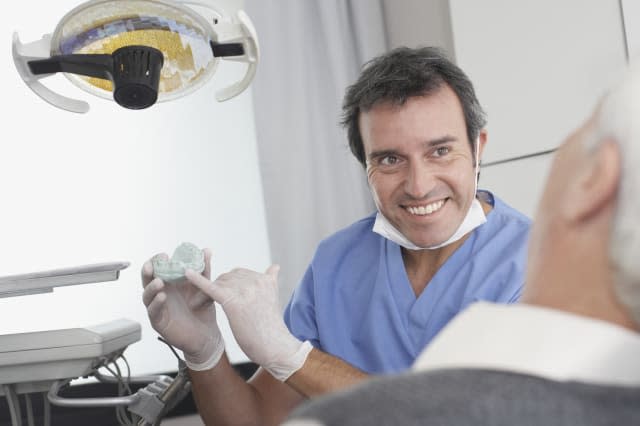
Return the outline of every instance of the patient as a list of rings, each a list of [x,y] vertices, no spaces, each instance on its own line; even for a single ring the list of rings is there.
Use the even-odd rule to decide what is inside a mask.
[[[451,322],[426,349],[415,363],[413,372],[398,376],[375,379],[350,390],[312,401],[294,412],[288,425],[473,425],[614,425],[637,424],[640,420],[640,70],[636,69],[604,99],[584,125],[566,140],[556,155],[535,220],[529,250],[526,288],[520,304],[508,306],[480,303],[473,305]]]

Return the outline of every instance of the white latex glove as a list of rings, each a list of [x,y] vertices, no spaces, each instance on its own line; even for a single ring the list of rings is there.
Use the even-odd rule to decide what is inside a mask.
[[[272,265],[265,274],[245,269],[236,269],[228,273],[220,275],[213,283],[205,277],[192,271],[186,271],[185,275],[188,280],[221,305],[227,316],[234,335],[240,347],[251,360],[264,368],[280,381],[285,381],[303,365],[313,346],[308,342],[301,342],[290,333],[284,322],[278,306],[278,288],[277,277],[280,266]]]
[[[224,342],[216,321],[215,308],[213,301],[187,280],[176,283],[164,283],[161,279],[153,277],[153,267],[150,259],[144,264],[142,269],[143,299],[152,327],[171,345],[183,351],[184,356],[187,366],[193,370],[204,370],[212,368],[218,363],[224,351]],[[201,277],[206,280],[210,277],[210,250],[205,249],[205,268]]]

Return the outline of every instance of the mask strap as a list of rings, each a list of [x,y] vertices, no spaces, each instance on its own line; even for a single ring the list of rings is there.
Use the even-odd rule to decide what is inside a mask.
[[[475,158],[474,179],[474,190],[473,197],[474,199],[477,195],[478,185],[479,175],[478,177],[479,171],[479,135],[476,139],[475,144]]]

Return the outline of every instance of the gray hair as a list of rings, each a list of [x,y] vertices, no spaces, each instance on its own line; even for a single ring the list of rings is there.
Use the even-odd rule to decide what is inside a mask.
[[[605,96],[596,117],[595,133],[586,142],[588,147],[594,147],[610,137],[619,144],[621,156],[621,173],[609,250],[611,260],[614,266],[616,275],[614,291],[618,299],[628,310],[637,324],[640,324],[640,68],[636,67],[630,71],[624,80]]]
[[[364,167],[366,167],[364,147],[359,127],[359,117],[361,112],[366,112],[379,103],[388,102],[402,106],[410,97],[427,96],[435,92],[444,85],[448,85],[456,94],[462,106],[469,142],[472,152],[476,151],[474,143],[482,129],[486,124],[486,116],[476,96],[472,83],[462,70],[451,61],[442,50],[432,47],[414,48],[400,47],[373,59],[366,63],[357,81],[348,88],[343,103],[342,125],[347,129],[349,146],[353,154]]]

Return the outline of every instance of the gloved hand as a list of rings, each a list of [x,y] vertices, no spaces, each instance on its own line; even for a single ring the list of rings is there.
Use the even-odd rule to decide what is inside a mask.
[[[183,351],[185,360],[188,367],[193,370],[204,370],[212,368],[218,363],[224,351],[224,342],[216,321],[215,307],[213,301],[187,280],[178,283],[166,284],[161,279],[153,277],[153,268],[151,259],[144,264],[142,269],[143,299],[152,327],[171,345]],[[205,248],[205,268],[201,277],[207,281],[210,276],[210,263],[211,251]]]
[[[221,305],[227,316],[234,335],[240,347],[251,360],[264,368],[280,381],[284,381],[303,365],[313,346],[307,341],[301,342],[290,333],[284,322],[278,306],[278,287],[277,278],[280,266],[272,265],[265,274],[245,269],[236,269],[228,273],[220,275],[213,283],[205,277],[192,271],[186,271],[185,275],[188,280]]]

